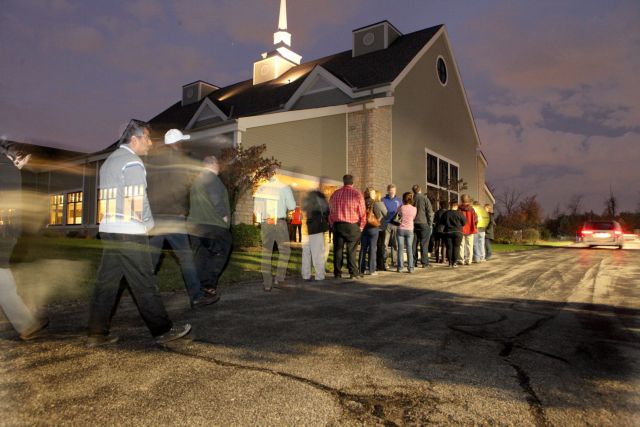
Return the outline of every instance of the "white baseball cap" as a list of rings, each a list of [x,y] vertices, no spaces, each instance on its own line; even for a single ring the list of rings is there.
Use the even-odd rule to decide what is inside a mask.
[[[164,139],[164,143],[168,145],[169,144],[173,144],[177,142],[190,139],[190,135],[184,135],[180,130],[176,129],[170,129],[170,130],[166,132]]]

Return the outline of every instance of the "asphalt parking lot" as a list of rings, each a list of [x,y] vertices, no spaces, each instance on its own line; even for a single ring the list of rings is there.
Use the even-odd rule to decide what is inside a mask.
[[[59,425],[413,425],[417,424],[580,425],[640,425],[640,251],[628,250],[565,248],[501,254],[489,262],[452,270],[440,265],[412,274],[388,273],[358,281],[332,280],[312,284],[289,278],[283,287],[266,294],[257,282],[223,288],[223,299],[215,305],[192,312],[183,293],[164,295],[173,319],[189,321],[195,326],[190,338],[161,348],[154,345],[129,298],[124,300],[114,320],[114,331],[122,340],[109,348],[86,349],[83,334],[88,310],[83,301],[49,307],[52,323],[47,337],[27,343],[18,342],[5,323],[0,326],[0,425],[54,424]]]

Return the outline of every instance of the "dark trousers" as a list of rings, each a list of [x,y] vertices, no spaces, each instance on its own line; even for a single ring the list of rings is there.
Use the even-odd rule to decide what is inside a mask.
[[[147,235],[135,235],[104,233],[100,233],[103,244],[103,253],[91,302],[88,331],[88,335],[109,335],[111,319],[116,310],[121,294],[121,281],[124,277],[141,316],[154,337],[164,334],[171,329],[172,323],[166,311],[157,286],[156,278],[153,273],[151,254]]]
[[[491,258],[492,254],[492,240],[493,239],[485,238],[485,260],[487,260]]]
[[[434,250],[433,250],[435,257],[436,262],[443,262],[445,258],[446,254],[446,247],[444,234],[441,232],[435,232],[434,235]]]
[[[302,224],[291,224],[292,236],[292,241],[295,242],[302,242]]]
[[[380,229],[376,227],[370,227],[363,230],[361,237],[361,244],[359,262],[359,272],[365,273],[367,257],[368,255],[369,273],[375,273],[377,266],[377,246]]]
[[[199,232],[199,236],[192,236],[192,242],[196,268],[200,282],[201,288],[217,289],[219,279],[228,264],[232,247],[232,236],[230,231],[224,228],[212,226],[205,231]]]
[[[152,255],[152,264],[155,272],[159,269],[159,265],[161,261],[164,242],[167,241],[178,259],[183,279],[186,289],[191,301],[197,300],[202,297],[202,292],[199,277],[196,268],[188,234],[184,233],[173,233],[169,234],[161,234],[150,237],[149,242],[153,250]]]
[[[429,242],[431,237],[431,227],[427,224],[414,224],[414,236],[412,245],[414,264],[417,265],[417,260],[420,260],[423,266],[427,266],[429,262],[428,255]],[[418,250],[418,244],[420,247],[420,255],[419,257]]]
[[[445,238],[447,251],[447,257],[450,265],[455,265],[460,255],[460,248],[462,240],[462,234],[458,232],[447,232],[442,234],[446,237]]]
[[[356,246],[360,238],[361,234],[358,224],[354,224],[339,222],[334,224],[333,228],[334,260],[334,275],[337,277],[341,276],[341,272],[343,263],[343,248],[346,244],[347,252],[348,270],[351,275],[358,275],[358,266],[356,258]]]

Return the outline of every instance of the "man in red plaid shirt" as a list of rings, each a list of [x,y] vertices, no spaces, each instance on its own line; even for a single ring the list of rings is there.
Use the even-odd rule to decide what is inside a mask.
[[[357,278],[361,276],[357,265],[355,249],[366,223],[366,210],[363,195],[358,191],[353,188],[353,176],[348,174],[343,177],[344,186],[334,192],[330,199],[330,208],[329,223],[333,230],[334,238],[334,276],[341,279],[341,272],[343,261],[343,245],[347,244],[348,269],[350,274],[350,278]]]

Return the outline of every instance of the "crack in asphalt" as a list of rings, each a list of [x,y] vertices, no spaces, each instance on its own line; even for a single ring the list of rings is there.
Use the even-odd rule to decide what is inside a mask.
[[[372,417],[378,422],[386,426],[397,426],[405,424],[425,423],[429,419],[420,416],[415,409],[427,409],[426,413],[434,411],[438,403],[438,398],[423,396],[412,396],[402,393],[395,393],[390,396],[375,393],[371,395],[360,395],[348,393],[313,380],[293,374],[268,368],[226,361],[215,358],[189,352],[185,349],[179,349],[174,345],[161,346],[160,348],[171,353],[215,364],[220,366],[264,373],[281,377],[301,383],[331,395],[336,399],[344,412],[349,414],[358,421],[365,423]],[[211,344],[201,340],[192,340],[193,343]]]

